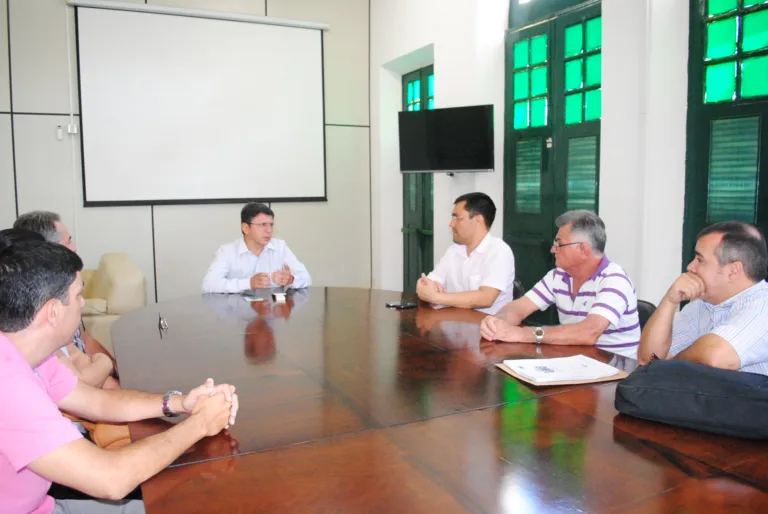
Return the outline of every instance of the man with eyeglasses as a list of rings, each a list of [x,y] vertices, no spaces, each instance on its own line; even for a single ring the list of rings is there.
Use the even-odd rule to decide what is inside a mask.
[[[211,265],[203,281],[202,293],[237,293],[252,289],[279,287],[300,289],[311,286],[311,278],[306,268],[297,258],[284,241],[272,237],[274,222],[274,213],[269,207],[261,203],[252,202],[245,205],[241,211],[241,227],[242,237],[219,248]]]
[[[514,257],[511,249],[502,239],[492,236],[489,231],[496,215],[496,208],[491,198],[483,193],[476,192],[463,195],[455,200],[450,224],[455,244],[448,249],[434,270],[426,277],[423,273],[417,284],[416,291],[419,298],[435,307],[454,307],[478,310],[493,315],[512,299],[515,274]]]
[[[509,304],[495,316],[486,317],[481,324],[481,334],[486,340],[561,345],[593,345],[620,355],[636,358],[641,332],[637,308],[636,292],[630,279],[620,266],[612,262],[603,254],[606,242],[605,225],[594,212],[583,210],[567,211],[556,219],[556,224],[559,229],[551,250],[555,257],[556,268],[550,271],[525,295]],[[561,325],[548,327],[520,326],[524,319],[537,310],[544,310],[552,305],[556,306]]]

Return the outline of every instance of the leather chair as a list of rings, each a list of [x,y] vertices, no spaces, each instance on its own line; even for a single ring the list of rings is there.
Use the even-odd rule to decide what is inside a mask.
[[[522,297],[525,293],[525,289],[521,282],[519,280],[515,279],[513,285],[513,300]]]
[[[83,310],[83,322],[87,331],[109,351],[114,354],[111,339],[111,326],[121,315],[142,307],[146,305],[146,290],[144,274],[137,264],[125,253],[106,253],[101,258],[97,270],[84,270],[82,274],[85,285],[84,293],[85,303]]]
[[[649,319],[656,310],[656,306],[649,302],[641,300],[637,300],[637,306],[640,325],[641,331]]]

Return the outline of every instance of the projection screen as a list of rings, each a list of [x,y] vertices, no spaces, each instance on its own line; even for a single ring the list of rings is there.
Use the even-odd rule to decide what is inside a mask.
[[[237,202],[252,199],[271,201],[326,200],[324,127],[322,30],[167,14],[80,7],[76,10],[85,206]]]

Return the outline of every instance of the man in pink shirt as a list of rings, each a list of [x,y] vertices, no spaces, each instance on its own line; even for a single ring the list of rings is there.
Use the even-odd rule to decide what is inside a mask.
[[[0,397],[0,510],[4,514],[94,513],[103,512],[144,512],[141,502],[119,502],[122,498],[140,484],[169,465],[189,447],[204,437],[214,435],[235,422],[238,402],[234,387],[224,384],[215,387],[211,379],[186,395],[173,391],[164,396],[124,390],[99,390],[80,382],[52,353],[69,343],[79,323],[82,304],[82,262],[78,256],[61,245],[37,241],[23,241],[0,250],[0,390],[5,391]],[[62,416],[59,409],[95,421],[126,422],[181,413],[191,414],[188,418],[166,431],[115,451],[103,450],[83,438],[71,422]],[[110,501],[55,501],[46,494],[52,481],[79,490],[88,495]]]

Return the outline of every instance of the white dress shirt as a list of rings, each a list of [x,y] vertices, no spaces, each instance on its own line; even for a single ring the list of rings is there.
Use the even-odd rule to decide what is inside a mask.
[[[513,287],[515,275],[514,257],[511,248],[501,239],[488,234],[468,257],[466,245],[453,244],[445,253],[434,270],[428,275],[429,279],[441,283],[448,293],[466,292],[479,290],[481,286],[491,287],[500,291],[492,307],[476,310],[490,314],[494,314],[513,299]]]
[[[237,293],[251,289],[250,280],[257,273],[270,273],[282,270],[286,263],[290,268],[295,281],[288,287],[296,289],[310,287],[311,279],[306,268],[296,257],[283,240],[273,238],[265,247],[259,257],[250,251],[241,237],[231,243],[223,245],[217,250],[215,257],[203,281],[202,293]],[[278,287],[273,281],[270,287]]]

